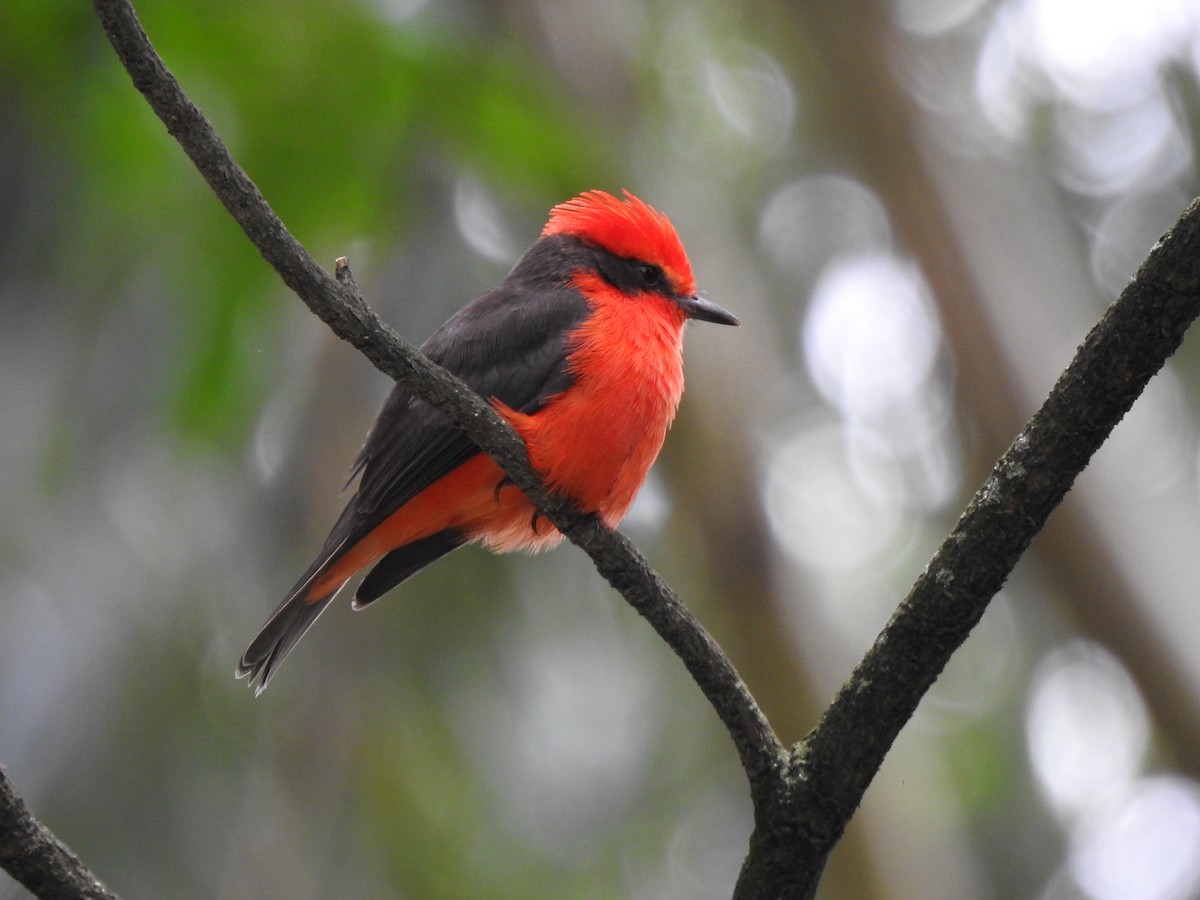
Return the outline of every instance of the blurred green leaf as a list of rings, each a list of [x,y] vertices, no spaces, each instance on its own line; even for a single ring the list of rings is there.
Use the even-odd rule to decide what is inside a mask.
[[[604,139],[587,131],[582,117],[554,90],[554,79],[528,59],[522,46],[466,38],[443,27],[388,22],[368,3],[287,2],[179,4],[147,0],[136,7],[155,46],[290,228],[319,260],[366,236],[382,252],[394,245],[412,214],[407,199],[419,161],[433,157],[510,187],[511,195],[562,196],[578,187],[576,172],[610,169]],[[183,437],[232,444],[241,439],[261,403],[271,369],[253,357],[275,343],[270,322],[282,311],[278,281],[233,225],[121,70],[89,9],[75,3],[49,2],[10,6],[0,36],[0,70],[38,129],[68,152],[80,221],[63,240],[97,238],[79,258],[80,303],[118,304],[126,281],[149,269],[165,273],[162,302],[178,309],[173,335],[140,335],[172,347],[165,410]]]

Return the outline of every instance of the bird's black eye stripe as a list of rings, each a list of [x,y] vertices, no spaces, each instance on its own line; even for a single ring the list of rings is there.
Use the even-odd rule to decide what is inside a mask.
[[[599,248],[580,245],[585,256],[584,266],[597,272],[610,284],[623,292],[630,294],[646,291],[670,295],[672,291],[669,279],[662,267],[654,263],[635,258],[621,257]]]

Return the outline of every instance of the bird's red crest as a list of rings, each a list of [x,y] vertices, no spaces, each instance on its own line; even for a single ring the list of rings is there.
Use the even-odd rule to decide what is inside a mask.
[[[584,193],[553,208],[542,236],[569,234],[596,245],[620,257],[638,259],[659,265],[667,275],[674,289],[680,294],[689,295],[696,292],[691,268],[680,238],[666,216],[627,191],[623,191],[625,199],[621,200],[603,191],[593,190]]]

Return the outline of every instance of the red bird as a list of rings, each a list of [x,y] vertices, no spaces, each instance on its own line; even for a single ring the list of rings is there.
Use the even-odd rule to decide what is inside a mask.
[[[698,295],[682,243],[667,217],[627,192],[624,200],[593,190],[555,207],[541,235],[500,285],[461,309],[427,340],[421,350],[488,399],[525,440],[531,464],[551,489],[615,528],[630,507],[662,445],[683,391],[682,334],[688,318],[737,326],[735,316]],[[236,671],[261,691],[285,656],[349,579],[370,566],[352,604],[360,610],[427,565],[464,544],[478,542],[497,552],[546,549],[563,537],[505,477],[503,470],[439,413],[399,385],[388,398],[353,468],[360,482],[317,557],[249,645]]]

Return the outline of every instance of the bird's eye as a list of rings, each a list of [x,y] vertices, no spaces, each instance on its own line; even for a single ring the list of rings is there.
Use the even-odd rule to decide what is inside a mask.
[[[651,289],[662,289],[665,283],[665,275],[661,267],[650,263],[635,263],[635,270],[639,280],[644,287]]]

